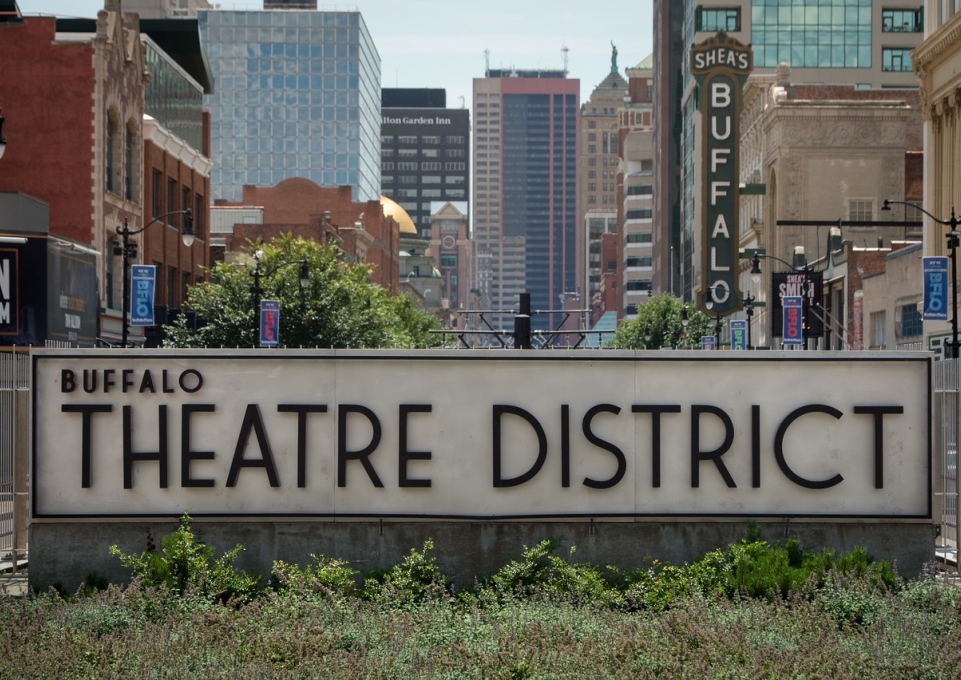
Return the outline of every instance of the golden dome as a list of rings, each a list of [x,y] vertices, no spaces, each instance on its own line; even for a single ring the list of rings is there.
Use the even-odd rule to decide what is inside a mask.
[[[417,229],[408,213],[398,204],[389,198],[381,195],[380,200],[385,215],[393,218],[400,225],[400,234],[417,234]]]

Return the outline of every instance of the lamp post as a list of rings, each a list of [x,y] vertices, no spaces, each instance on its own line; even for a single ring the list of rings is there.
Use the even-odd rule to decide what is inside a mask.
[[[130,301],[129,280],[130,257],[136,256],[136,244],[130,242],[130,237],[140,234],[153,224],[168,216],[178,214],[183,215],[182,240],[185,246],[189,247],[193,244],[195,237],[192,226],[193,222],[192,211],[189,209],[165,213],[154,218],[139,229],[131,230],[128,225],[128,221],[125,216],[123,225],[117,227],[116,231],[122,239],[122,347],[127,348],[129,335],[128,318]]]
[[[956,216],[954,207],[952,205],[950,218],[946,220],[937,218],[922,207],[912,203],[901,201],[892,201],[885,199],[881,211],[891,211],[891,205],[897,204],[914,207],[939,224],[950,227],[950,231],[946,235],[948,239],[947,246],[949,250],[952,270],[952,282],[953,316],[951,322],[952,331],[951,348],[950,353],[945,353],[946,358],[959,358],[958,321],[958,297],[956,287],[958,282],[956,251],[959,245],[958,220]]]
[[[261,298],[264,292],[260,284],[260,280],[262,276],[270,276],[284,268],[296,264],[300,264],[301,266],[299,281],[302,288],[306,288],[309,284],[309,269],[307,260],[295,260],[282,263],[268,271],[261,272],[261,260],[263,257],[263,250],[257,250],[254,254],[255,265],[253,271],[248,273],[253,277],[254,282],[250,290],[254,298],[254,334],[256,339],[257,331],[260,322],[259,317]]]
[[[686,334],[686,330],[689,323],[689,319],[687,307],[682,306],[681,321],[681,328],[673,331],[671,347],[676,350],[681,337]]]
[[[733,292],[729,294],[746,305],[745,312],[747,319],[747,349],[752,349],[751,336],[751,325],[754,312],[754,304],[757,298],[749,294],[743,298],[738,297]],[[722,316],[719,312],[715,312],[715,346],[719,348],[720,344],[721,321]],[[713,287],[709,287],[704,296],[704,305],[709,311],[713,309],[714,305],[713,292]],[[760,271],[755,272],[752,268],[752,276],[756,275],[760,279]]]

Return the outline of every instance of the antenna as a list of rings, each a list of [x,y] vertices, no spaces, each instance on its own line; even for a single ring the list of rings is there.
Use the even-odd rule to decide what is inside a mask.
[[[568,72],[568,58],[569,48],[564,44],[561,49],[563,60],[563,69],[565,74],[569,73]]]
[[[487,77],[489,73],[489,62],[490,52],[489,48],[485,48],[484,52],[485,56],[485,77]]]
[[[465,108],[466,104],[466,101],[464,96],[460,96],[458,97],[460,100],[462,109]]]

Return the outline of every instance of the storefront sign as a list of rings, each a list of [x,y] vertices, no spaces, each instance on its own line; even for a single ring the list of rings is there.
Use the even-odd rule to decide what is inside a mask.
[[[931,518],[929,356],[916,353],[859,353],[840,358],[801,352],[729,353],[446,350],[417,352],[254,350],[212,351],[37,350],[33,356],[34,413],[32,494],[34,518],[179,516],[185,509],[198,516],[250,516],[504,518],[694,516]]]
[[[0,248],[0,334],[15,335],[19,334],[19,319],[18,272],[18,251],[11,248]]]
[[[747,330],[747,324],[746,320],[733,320],[730,322],[731,342],[731,346],[732,350],[746,350],[747,348],[746,334]]]
[[[941,256],[923,257],[923,289],[924,293],[923,310],[923,321],[945,321],[949,319],[947,294],[949,278],[948,273],[948,258]]]
[[[822,272],[803,271],[773,272],[771,276],[771,307],[772,335],[780,338],[783,334],[783,316],[782,301],[784,297],[793,296],[801,297],[803,301],[803,338],[818,338],[823,334],[823,324],[821,318],[821,312],[823,296]]]
[[[799,345],[803,344],[803,298],[796,296],[788,296],[781,299],[783,320],[783,336],[782,341],[784,345]]]
[[[277,347],[279,344],[279,328],[280,316],[279,301],[265,300],[261,301],[260,318],[260,347]]]
[[[691,48],[690,56],[691,72],[696,78],[700,93],[699,104],[701,112],[702,144],[704,151],[702,166],[703,204],[701,245],[702,255],[702,287],[696,299],[703,300],[705,293],[711,295],[714,303],[711,312],[726,315],[741,307],[742,296],[738,285],[739,139],[738,122],[742,107],[742,86],[753,69],[753,53],[749,47],[721,32]]]
[[[155,277],[155,267],[151,265],[132,265],[131,270],[131,311],[130,326],[155,326],[153,313],[154,303]]]

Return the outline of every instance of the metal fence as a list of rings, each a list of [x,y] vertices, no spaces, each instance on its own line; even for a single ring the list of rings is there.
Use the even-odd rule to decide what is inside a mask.
[[[0,561],[11,561],[14,573],[26,556],[27,544],[28,482],[29,467],[28,458],[30,387],[29,354],[14,350],[0,352]]]
[[[933,463],[934,469],[935,497],[940,507],[940,516],[942,540],[952,542],[957,546],[958,504],[958,481],[957,460],[958,422],[961,415],[959,397],[961,359],[949,359],[934,362],[934,387],[933,404],[935,425],[933,434],[934,440]]]

